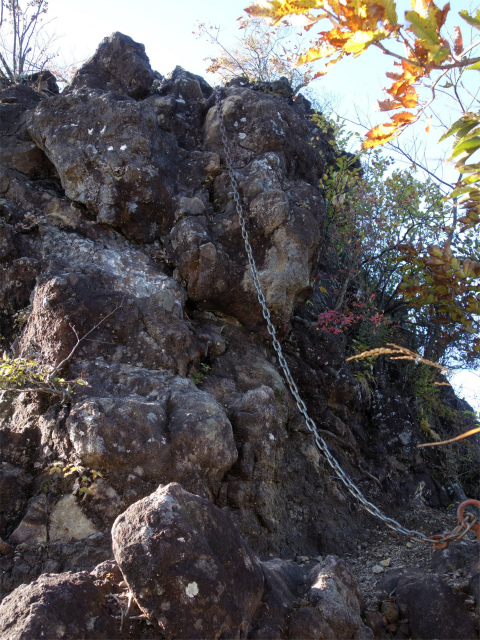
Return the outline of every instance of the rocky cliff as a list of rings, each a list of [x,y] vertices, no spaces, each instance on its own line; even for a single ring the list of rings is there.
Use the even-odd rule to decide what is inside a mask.
[[[381,526],[353,500],[317,450],[280,373],[250,274],[226,166],[213,89],[201,78],[177,67],[168,80],[152,70],[143,46],[118,33],[105,40],[64,91],[40,92],[33,82],[0,90],[0,334],[8,353],[51,368],[66,379],[81,381],[63,393],[7,390],[0,396],[0,560],[1,580],[0,631],[4,638],[306,638],[439,637],[475,637],[474,625],[460,598],[439,579],[422,574],[409,582],[399,571],[397,615],[365,611],[353,559],[385,536]],[[374,401],[345,364],[345,339],[316,330],[308,304],[312,279],[321,265],[325,204],[317,182],[335,156],[326,136],[314,128],[305,99],[293,100],[282,83],[251,86],[241,80],[221,90],[223,115],[260,280],[293,375],[333,455],[368,498],[407,525],[427,532],[430,522],[453,524],[438,508],[450,505],[454,488],[433,473],[428,456],[414,446],[423,439],[409,392],[390,371],[381,373]],[[478,594],[479,567],[471,568],[476,548],[463,542],[464,601]],[[445,616],[426,622],[425,612],[435,597],[445,603]],[[431,599],[421,605],[411,589],[423,581]],[[389,532],[392,545],[406,544]],[[388,604],[392,590],[377,597]]]

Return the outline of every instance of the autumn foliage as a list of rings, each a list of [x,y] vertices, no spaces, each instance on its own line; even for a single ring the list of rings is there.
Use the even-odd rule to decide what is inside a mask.
[[[378,102],[382,111],[391,112],[390,121],[376,126],[367,133],[363,148],[369,148],[384,144],[394,139],[410,124],[416,122],[434,98],[437,85],[448,71],[455,68],[469,70],[477,74],[480,69],[480,57],[470,57],[473,46],[464,48],[461,26],[455,26],[455,36],[451,44],[443,30],[451,7],[448,3],[441,9],[431,0],[411,0],[411,10],[405,12],[404,21],[400,23],[395,0],[276,0],[271,0],[260,4],[254,4],[246,10],[251,16],[264,17],[274,25],[294,16],[300,16],[307,31],[328,21],[332,28],[319,31],[311,43],[311,47],[299,56],[297,64],[324,59],[329,63],[313,77],[325,75],[331,67],[347,56],[357,57],[373,46],[394,59],[392,72],[386,73],[392,84],[386,89],[389,98]],[[462,189],[465,224],[470,225],[480,221],[480,164],[466,162],[480,147],[480,122],[478,114],[466,113],[445,136],[456,134],[453,157],[461,156],[462,161],[456,163],[461,176],[457,189]],[[418,87],[423,78],[432,76],[433,72],[438,72],[431,84],[432,98],[426,102],[419,100]],[[480,9],[473,16],[463,9],[458,14],[464,27],[480,30]],[[461,194],[456,190],[452,197]]]
[[[449,3],[440,8],[431,0],[411,0],[411,8],[399,16],[398,3],[392,0],[265,0],[246,9],[249,16],[262,17],[275,26],[293,20],[313,35],[308,49],[299,54],[297,65],[325,60],[326,64],[314,77],[321,77],[345,57],[359,57],[372,46],[393,59],[392,70],[386,74],[389,81],[386,98],[379,101],[379,110],[390,114],[390,120],[371,128],[362,144],[364,150],[386,144],[394,139],[411,124],[418,121],[438,95],[449,87],[455,92],[456,86],[449,81],[452,73],[462,77],[465,72],[477,78],[480,67],[480,57],[474,57],[474,49],[480,42],[472,36],[473,44],[465,44],[462,29],[470,35],[480,32],[480,10],[474,14],[462,9],[457,15],[459,24],[454,27],[454,36],[450,39],[445,24],[452,13]],[[478,333],[480,313],[480,267],[475,236],[480,224],[480,163],[474,154],[480,150],[480,112],[468,111],[458,99],[462,115],[444,134],[440,140],[452,139],[452,159],[460,178],[447,198],[452,204],[452,220],[438,228],[434,243],[427,235],[395,244],[397,259],[403,274],[395,294],[418,313],[427,314],[425,322],[434,328],[433,337],[438,344],[455,344],[460,336],[469,335],[467,350],[475,357],[480,353]],[[474,95],[472,104],[479,104]]]

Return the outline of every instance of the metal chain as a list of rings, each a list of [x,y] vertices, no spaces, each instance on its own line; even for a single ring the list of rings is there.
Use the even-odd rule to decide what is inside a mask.
[[[246,227],[246,222],[240,198],[237,181],[234,174],[232,159],[225,128],[221,105],[221,90],[218,85],[215,90],[216,98],[216,106],[225,154],[227,167],[233,191],[233,195],[249,264],[258,298],[267,326],[268,331],[272,338],[273,346],[277,354],[279,362],[291,392],[295,399],[298,409],[303,416],[308,430],[313,435],[316,446],[348,490],[362,505],[369,513],[383,521],[386,526],[417,541],[439,543],[439,535],[436,540],[428,538],[420,532],[403,527],[399,522],[384,515],[377,506],[368,501],[359,489],[343,470],[339,464],[332,455],[324,439],[319,435],[316,424],[309,415],[305,404],[299,393],[298,388],[292,376],[282,351],[281,345],[276,336],[275,330],[261,285]],[[448,536],[441,536],[441,542],[445,542]]]

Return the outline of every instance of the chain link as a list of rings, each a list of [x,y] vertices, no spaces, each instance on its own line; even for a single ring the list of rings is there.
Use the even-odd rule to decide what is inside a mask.
[[[408,529],[395,520],[384,515],[379,508],[366,499],[360,490],[344,471],[331,453],[325,441],[318,432],[316,424],[309,415],[305,404],[299,393],[298,388],[292,376],[282,351],[281,345],[277,338],[276,333],[261,285],[246,227],[246,222],[240,198],[237,181],[234,172],[221,106],[221,90],[218,85],[215,90],[216,96],[216,106],[226,159],[227,168],[233,191],[233,195],[250,268],[259,303],[275,350],[286,380],[300,412],[303,416],[308,430],[313,436],[316,446],[348,490],[362,505],[370,514],[383,521],[386,526],[400,533],[420,542],[438,542],[426,537],[422,532]]]

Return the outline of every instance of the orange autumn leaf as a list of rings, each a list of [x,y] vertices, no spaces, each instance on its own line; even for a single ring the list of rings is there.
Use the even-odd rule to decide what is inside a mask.
[[[417,106],[418,100],[418,95],[416,91],[413,87],[408,87],[404,93],[400,100],[403,106],[407,108],[413,108]]]
[[[407,124],[417,120],[417,116],[409,112],[404,111],[404,112],[393,114],[391,117],[392,121],[396,123],[397,124]]]
[[[303,64],[312,62],[322,58],[328,57],[332,55],[337,51],[336,47],[329,45],[322,45],[317,48],[310,48],[304,55],[300,55],[295,66],[299,66]]]
[[[386,123],[378,125],[373,128],[366,134],[366,138],[362,144],[362,149],[373,148],[379,145],[382,145],[398,136],[401,130],[401,125],[394,123]]]

